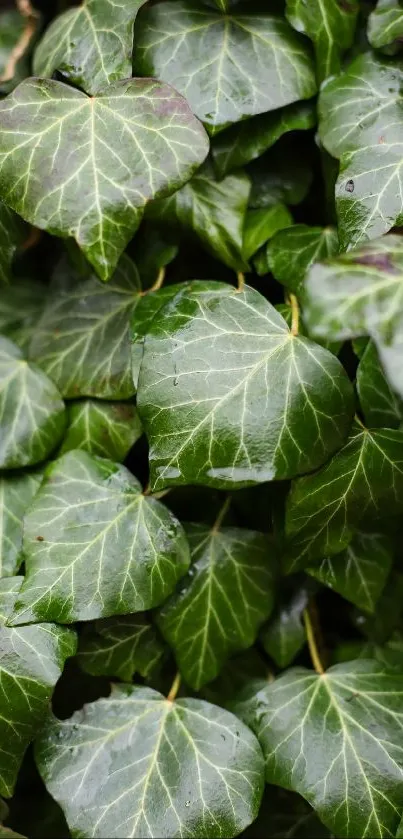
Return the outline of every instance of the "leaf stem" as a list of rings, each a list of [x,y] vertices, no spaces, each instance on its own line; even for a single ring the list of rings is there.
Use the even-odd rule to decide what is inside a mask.
[[[177,673],[167,696],[167,701],[172,702],[175,700],[181,684],[181,676],[179,672],[177,672]]]
[[[323,675],[325,672],[319,655],[309,609],[309,605],[303,613],[306,632],[311,659],[315,670],[319,675]]]
[[[18,10],[22,16],[27,20],[23,31],[18,41],[15,45],[11,52],[3,73],[0,77],[0,82],[5,82],[11,80],[15,73],[17,63],[21,59],[28,47],[35,33],[38,23],[39,15],[28,0],[17,0],[17,4]]]
[[[244,291],[245,283],[245,276],[242,272],[238,272],[237,277],[237,284],[238,282],[237,288],[237,292],[240,293]]]
[[[290,294],[289,297],[292,315],[291,332],[293,336],[298,336],[299,330],[299,306],[297,298],[294,294]]]
[[[152,292],[159,290],[162,286],[165,278],[165,269],[163,266],[159,271],[157,278],[154,284],[150,287],[149,291]]]
[[[366,431],[367,430],[366,427],[357,414],[355,414],[354,419],[361,428]]]
[[[230,495],[228,495],[218,514],[218,515],[212,528],[212,533],[216,533],[218,532],[225,517],[229,509],[232,500]]]

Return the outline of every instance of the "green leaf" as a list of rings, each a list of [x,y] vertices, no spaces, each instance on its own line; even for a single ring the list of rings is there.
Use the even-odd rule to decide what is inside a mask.
[[[58,391],[52,381],[35,365],[26,363],[18,347],[6,338],[0,336],[0,469],[9,469],[36,464],[45,459],[55,449],[61,438],[65,429],[66,417],[65,407]]]
[[[306,35],[313,41],[315,49],[317,72],[319,82],[340,71],[342,55],[353,43],[358,11],[358,0],[352,0],[340,2],[338,0],[311,0],[307,3],[302,0],[286,0],[286,16],[290,24],[298,31]]]
[[[64,397],[71,398],[86,396],[115,400],[131,398],[135,391],[131,370],[129,325],[131,317],[140,299],[141,290],[137,270],[134,263],[124,254],[112,279],[108,284],[102,284],[93,276],[87,279],[79,279],[70,267],[67,277],[60,282],[58,273],[48,294],[45,310],[33,335],[30,347],[30,355],[57,384]]]
[[[238,172],[218,182],[215,178],[211,165],[207,163],[184,187],[169,198],[149,205],[147,212],[147,217],[176,226],[181,225],[184,229],[195,233],[206,248],[227,265],[237,271],[247,270],[248,266],[243,256],[243,230],[250,192],[250,181],[244,173]]]
[[[0,12],[0,96],[6,95],[25,77],[29,74],[29,65],[28,54],[32,45],[36,27],[31,24],[27,33],[27,42],[23,43],[24,32],[27,26],[27,20],[15,9],[10,8]]]
[[[306,634],[302,618],[304,610],[307,606],[312,593],[312,586],[308,583],[299,585],[294,591],[284,593],[272,617],[260,634],[261,641],[265,650],[281,669],[288,667],[306,643]]]
[[[356,59],[343,74],[329,81],[324,87],[319,98],[320,136],[323,144],[329,153],[340,160],[340,172],[336,187],[336,201],[339,224],[339,236],[342,249],[356,245],[360,240],[371,239],[385,233],[396,225],[403,224],[403,214],[400,192],[403,188],[401,165],[403,151],[400,130],[401,108],[401,89],[403,70],[397,62],[391,63],[368,52]]]
[[[138,387],[138,409],[150,446],[151,481],[154,490],[178,484],[203,484],[220,488],[240,487],[276,479],[284,479],[313,469],[325,461],[342,443],[349,429],[353,407],[351,386],[343,369],[335,357],[306,339],[293,336],[282,317],[259,293],[248,287],[240,293],[228,285],[216,282],[195,282],[185,286],[153,320],[146,337]],[[309,396],[304,384],[310,381]]]
[[[22,244],[25,234],[25,226],[21,219],[10,209],[4,203],[0,202],[0,284],[9,282],[11,278],[11,267],[13,258],[18,248]]]
[[[84,0],[80,6],[70,9],[56,17],[46,31],[35,52],[33,66],[34,76],[51,77],[56,69],[69,84],[81,88],[89,94],[94,95],[111,83],[129,78],[132,74],[133,27],[136,16],[145,0]]]
[[[395,631],[402,626],[403,606],[403,574],[395,568],[393,568],[387,580],[386,584],[376,605],[375,613],[369,614],[358,610],[353,616],[355,625],[360,632],[365,635],[368,640],[377,645],[385,644],[392,636]]]
[[[372,340],[367,345],[361,358],[357,370],[357,389],[361,407],[367,424],[371,427],[387,427],[398,428],[403,420],[403,403],[390,387],[381,365],[378,352]]]
[[[371,533],[359,532],[354,534],[351,542],[342,553],[323,559],[319,565],[308,569],[308,573],[325,585],[336,591],[346,599],[365,611],[373,612],[384,587],[392,565],[393,555],[393,549],[389,538],[381,533]]]
[[[43,310],[47,288],[40,283],[27,279],[13,278],[12,284],[8,286],[6,294],[0,294],[0,332],[10,338],[26,353],[33,334],[36,330]]]
[[[364,522],[373,524],[374,520],[382,516],[390,516],[401,513],[403,492],[403,431],[390,429],[368,430],[354,424],[350,437],[346,444],[328,463],[315,473],[296,480],[287,499],[286,520],[286,533],[288,540],[286,566],[288,571],[307,567],[311,561],[338,554],[348,546],[352,538],[354,529]]]
[[[364,244],[359,247],[312,268],[306,282],[306,304],[304,308],[304,315],[312,336],[330,339],[345,339],[367,335],[372,337],[378,350],[381,362],[391,386],[403,396],[403,376],[401,360],[401,345],[403,338],[402,302],[403,298],[403,246],[401,236],[390,235],[375,241]]]
[[[227,129],[214,138],[211,149],[215,169],[219,178],[223,178],[232,171],[258,158],[273,145],[281,137],[288,132],[298,130],[306,130],[316,125],[316,108],[312,102],[298,102],[283,108],[248,119]]]
[[[170,264],[177,257],[179,250],[178,244],[179,238],[178,230],[170,235],[171,231],[168,234],[160,228],[156,228],[152,223],[145,221],[140,228],[134,239],[131,247],[131,251],[140,276],[142,285],[145,289],[149,289],[156,281],[161,270]]]
[[[281,229],[292,224],[292,216],[286,207],[282,204],[277,204],[263,209],[250,209],[246,215],[245,220],[243,243],[243,253],[246,260],[248,260]]]
[[[191,113],[185,100],[170,87],[150,79],[131,79],[114,83],[91,99],[80,91],[53,80],[31,79],[23,83],[9,96],[0,103],[0,197],[27,221],[55,235],[74,238],[101,278],[109,279],[123,251],[138,226],[146,202],[179,188],[202,162],[208,152],[208,142],[202,127]],[[21,125],[25,133],[21,139]]]
[[[42,777],[49,791],[62,807],[72,834],[96,837],[132,835],[140,838],[154,836],[235,837],[257,816],[263,790],[264,766],[260,748],[253,734],[233,714],[201,700],[189,698],[171,702],[154,690],[138,686],[120,685],[113,687],[111,696],[86,705],[84,710],[76,712],[69,720],[50,719],[36,745],[36,759]]]
[[[374,661],[355,661],[344,665],[336,665],[320,676],[304,668],[292,669],[271,684],[263,687],[240,707],[242,717],[257,735],[265,756],[267,781],[298,792],[310,803],[326,826],[339,837],[371,839],[395,835],[403,805],[403,754],[401,744],[401,723],[403,695],[403,679],[401,675],[389,675]]]
[[[135,69],[142,75],[153,76],[168,82],[187,98],[193,111],[204,123],[211,135],[244,118],[273,110],[300,100],[312,97],[317,90],[311,58],[302,38],[295,34],[284,19],[266,14],[252,15],[221,14],[201,3],[197,9],[189,2],[175,1],[146,7],[139,16],[135,29]]]
[[[111,403],[94,400],[84,400],[69,404],[67,409],[68,427],[60,451],[60,455],[73,449],[81,449],[95,455],[108,458],[122,463],[132,445],[142,436],[142,427],[135,406],[129,403],[122,402]]]
[[[274,600],[274,582],[277,569],[277,560],[268,537],[260,533],[244,529],[216,525],[211,529],[204,525],[191,524],[185,527],[191,551],[191,567],[172,596],[162,606],[157,615],[158,626],[174,653],[179,669],[185,680],[196,691],[217,676],[227,658],[233,653],[252,646],[257,636],[259,627],[271,612]]]
[[[294,293],[299,295],[303,287],[306,274],[311,265],[317,262],[333,256],[338,253],[338,239],[336,230],[331,227],[324,228],[318,227],[312,227],[302,224],[298,224],[283,230],[279,230],[274,236],[270,243],[268,250],[268,263],[271,271],[276,279]]]
[[[266,785],[263,799],[258,818],[243,834],[244,839],[267,839],[268,835],[272,839],[330,839],[330,835],[327,829],[320,821],[312,809],[301,796],[278,787]]]
[[[23,560],[22,553],[23,518],[25,513],[38,489],[42,479],[41,471],[22,473],[11,473],[0,477],[0,577],[12,576],[17,573]]]
[[[291,138],[285,137],[264,155],[250,164],[246,170],[252,182],[252,187],[249,206],[256,209],[263,208],[279,203],[290,205],[296,205],[303,201],[309,190],[312,179],[312,172],[308,156],[302,156],[298,144],[294,144]]]
[[[53,689],[62,671],[66,659],[75,654],[76,636],[72,630],[55,626],[49,623],[11,628],[3,625],[11,613],[23,579],[22,577],[11,577],[0,581],[0,679],[2,687],[0,701],[0,794],[8,797],[12,795],[19,770],[26,749],[41,727],[49,711],[49,704]]]
[[[78,661],[83,670],[95,676],[105,676],[118,678],[123,681],[130,682],[134,674],[138,673],[145,678],[152,676],[159,667],[164,651],[164,646],[161,642],[153,626],[144,614],[139,614],[119,617],[114,617],[98,621],[81,636],[78,651]]]
[[[26,564],[26,576],[16,603],[12,621],[13,625],[45,620],[67,623],[141,611],[154,607],[165,600],[189,566],[189,550],[185,535],[179,522],[161,502],[142,494],[140,484],[126,468],[111,461],[93,457],[82,450],[68,453],[48,467],[43,482],[24,521],[24,552]]]
[[[402,6],[400,0],[378,0],[376,7],[369,16],[368,21],[368,38],[370,43],[375,49],[379,49],[388,54],[394,54],[400,50],[403,36],[403,25]]]

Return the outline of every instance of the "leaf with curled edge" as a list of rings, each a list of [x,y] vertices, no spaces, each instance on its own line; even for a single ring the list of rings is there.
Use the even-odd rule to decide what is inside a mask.
[[[138,17],[135,28],[135,68],[141,75],[154,76],[170,83],[186,97],[193,111],[206,126],[211,135],[244,118],[266,112],[313,96],[317,89],[311,57],[304,41],[282,18],[266,14],[248,15],[237,14],[237,8],[224,15],[200,3],[196,9],[191,3],[180,0],[175,2],[163,2],[143,9]]]
[[[82,5],[67,10],[55,18],[47,29],[35,51],[33,66],[34,76],[51,77],[56,70],[71,84],[84,90],[93,96],[110,83],[129,78],[132,74],[133,28],[135,19],[139,10],[146,0],[83,0]]]
[[[344,550],[352,540],[354,530],[365,524],[374,527],[374,521],[381,517],[397,515],[403,510],[403,431],[390,429],[368,430],[355,423],[346,445],[337,452],[329,462],[318,471],[295,481],[287,500],[285,528],[286,534],[285,557],[285,569],[289,572],[305,567],[328,556],[333,556]]]
[[[0,784],[0,794],[8,797],[12,795],[25,751],[38,732],[49,712],[49,704],[54,687],[61,674],[66,659],[74,655],[76,647],[76,635],[72,630],[49,623],[11,628],[5,625],[10,614],[23,581],[23,577],[9,577],[0,581]]]
[[[36,743],[36,762],[48,790],[62,808],[72,834],[95,838],[131,836],[141,839],[152,836],[223,837],[235,837],[256,818],[263,793],[264,765],[260,747],[253,733],[231,713],[199,699],[188,698],[169,701],[159,693],[146,687],[114,685],[110,696],[88,704],[67,720],[49,719]]]
[[[377,662],[357,660],[333,666],[321,675],[300,667],[291,669],[271,683],[252,686],[248,697],[234,704],[234,711],[252,728],[259,740],[265,757],[266,781],[300,793],[312,806],[325,825],[338,837],[371,839],[395,836],[403,805],[403,749],[401,743],[403,716],[403,678],[401,674],[388,674]]]
[[[9,623],[17,625],[45,620],[68,623],[142,611],[155,607],[165,600],[190,563],[189,547],[182,527],[174,515],[157,499],[144,496],[139,483],[125,467],[106,459],[94,457],[85,452],[75,450],[64,455],[49,466],[39,491],[25,518],[23,547],[26,566],[26,576]]]
[[[208,140],[203,128],[191,112],[187,103],[173,88],[151,79],[131,79],[113,83],[92,97],[57,81],[32,78],[20,84],[0,105],[0,198],[30,223],[55,235],[74,238],[102,280],[109,279],[122,253],[138,226],[146,203],[151,199],[163,196],[179,188],[203,161],[208,151]]]
[[[337,358],[305,338],[292,335],[283,318],[257,291],[247,287],[240,293],[226,284],[215,282],[188,282],[152,320],[146,335],[138,385],[137,406],[150,446],[151,481],[154,490],[177,484],[203,484],[220,488],[240,487],[277,479],[285,479],[315,468],[342,444],[351,424],[353,405],[351,385]]]

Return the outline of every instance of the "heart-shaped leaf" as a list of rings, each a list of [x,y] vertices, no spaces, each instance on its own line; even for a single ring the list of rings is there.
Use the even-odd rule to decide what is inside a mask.
[[[12,795],[17,777],[24,754],[29,744],[36,735],[49,711],[49,704],[53,689],[62,671],[66,659],[75,654],[76,636],[72,630],[55,626],[49,623],[15,628],[10,628],[4,625],[11,612],[23,579],[22,577],[11,577],[0,581],[0,679],[2,688],[0,699],[0,794],[8,797]]]
[[[273,548],[268,537],[258,532],[229,527],[221,528],[218,523],[211,529],[205,525],[186,525],[192,561],[188,574],[183,578],[176,591],[160,609],[157,616],[158,625],[175,654],[179,669],[187,683],[196,691],[216,677],[225,661],[232,653],[249,648],[255,641],[259,627],[272,611],[274,597],[274,583],[277,566]]]
[[[380,533],[371,533],[359,532],[354,534],[351,542],[343,552],[337,555],[323,559],[319,565],[307,569],[308,573],[325,585],[336,591],[359,608],[369,612],[374,612],[378,600],[384,587],[392,565],[393,555],[393,545],[388,537]]]
[[[386,674],[377,662],[356,661],[332,667],[322,676],[304,668],[292,669],[272,683],[264,685],[248,700],[239,705],[238,712],[257,735],[265,756],[267,781],[298,792],[311,804],[323,822],[336,836],[369,839],[395,835],[403,805],[403,751],[401,745],[403,676]]]
[[[67,272],[67,276],[60,278],[57,273],[47,299],[46,306],[33,334],[28,353],[54,380],[65,397],[93,396],[102,399],[127,399],[134,395],[135,390],[131,371],[129,326],[131,317],[140,299],[141,289],[137,270],[134,263],[124,254],[112,279],[108,284],[101,284],[95,276],[85,279],[79,279],[70,267]]]
[[[390,387],[380,362],[379,355],[374,342],[370,341],[365,350],[358,365],[356,377],[359,400],[367,425],[373,428],[382,427],[399,428],[403,419],[403,402]]]
[[[26,576],[17,600],[12,620],[13,625],[46,620],[67,623],[141,611],[154,607],[167,598],[178,580],[186,571],[190,561],[188,544],[181,524],[162,503],[142,494],[140,484],[126,468],[109,460],[93,457],[82,450],[68,453],[48,467],[43,482],[25,519],[24,528],[24,553],[26,565]]]
[[[60,82],[43,79],[28,79],[0,104],[0,197],[25,219],[40,228],[62,237],[73,236],[102,280],[109,279],[124,249],[138,226],[146,202],[178,189],[203,161],[208,151],[208,143],[204,130],[192,114],[185,100],[170,87],[150,79],[131,79],[114,83],[92,98]],[[25,132],[21,140],[21,125]]]
[[[129,450],[142,434],[142,427],[135,407],[132,403],[120,402],[112,403],[95,400],[83,400],[75,403],[70,403],[67,408],[68,426],[60,451],[60,455],[73,449],[80,449],[97,456],[109,458],[117,462],[123,462]]]
[[[391,385],[399,394],[403,396],[403,370],[401,362],[401,350],[403,339],[403,246],[401,236],[389,235],[333,258],[325,263],[313,266],[307,278],[304,315],[312,336],[334,339],[346,339],[363,335],[371,335],[376,345],[381,361]]]
[[[339,252],[337,231],[331,227],[324,228],[312,227],[302,224],[298,224],[283,230],[279,230],[271,240],[268,250],[268,265],[275,278],[291,291],[298,295],[301,293],[307,271],[312,264],[333,256]]]
[[[22,472],[3,475],[0,479],[0,577],[12,576],[17,574],[23,559],[21,555],[23,527],[23,517],[38,489],[42,479],[41,471],[24,473]]]
[[[0,284],[9,282],[11,278],[11,264],[16,251],[18,247],[23,241],[25,233],[25,226],[21,219],[10,209],[2,202],[0,202]]]
[[[295,481],[287,500],[286,519],[286,532],[288,539],[286,565],[287,571],[307,567],[312,560],[317,560],[340,553],[351,541],[354,529],[362,522],[371,523],[381,515],[386,516],[400,513],[403,505],[403,431],[390,429],[368,430],[355,424],[347,443],[325,466],[315,473]]]
[[[196,7],[185,0],[157,4],[146,8],[139,14],[135,29],[135,67],[140,75],[153,76],[170,83],[186,97],[193,111],[205,124],[211,135],[244,118],[269,111],[302,99],[307,99],[315,95],[316,85],[311,58],[305,43],[288,25],[284,19],[269,15],[237,15],[236,10],[224,16],[202,3]]]
[[[247,261],[280,230],[288,227],[292,222],[292,216],[286,207],[282,204],[276,204],[263,209],[250,209],[246,215],[245,220],[243,240],[243,254]]]
[[[403,223],[403,213],[400,195],[403,189],[402,170],[403,143],[400,130],[401,114],[401,88],[403,76],[403,69],[397,61],[391,64],[385,59],[378,58],[369,51],[355,59],[344,73],[329,81],[322,90],[319,103],[321,141],[328,152],[340,160],[340,172],[336,187],[336,200],[339,223],[339,235],[342,248],[352,247],[361,240],[374,238]]]
[[[131,681],[135,673],[139,673],[142,677],[147,678],[154,674],[160,663],[164,652],[164,646],[157,634],[156,630],[144,614],[121,616],[98,621],[81,635],[78,652],[78,660],[81,667],[91,675],[115,677],[127,682]]]
[[[402,8],[400,0],[378,0],[376,7],[371,13],[368,18],[368,39],[371,45],[376,49],[381,49],[384,53],[393,54],[400,50],[403,36],[403,23]]]
[[[190,698],[169,702],[159,693],[148,688],[128,685],[113,686],[111,696],[86,705],[84,710],[76,712],[69,720],[50,719],[36,745],[37,764],[48,790],[61,806],[73,835],[91,835],[94,839],[132,835],[140,839],[155,836],[232,837],[236,836],[255,819],[261,800],[264,782],[264,764],[260,748],[254,735],[231,713],[201,700]]]
[[[216,282],[194,282],[185,286],[155,317],[146,336],[138,388],[138,409],[150,446],[151,481],[155,490],[177,484],[202,484],[225,488],[288,478],[313,469],[322,463],[341,445],[350,426],[353,407],[351,386],[341,365],[334,356],[306,339],[292,335],[281,315],[255,290],[247,288],[240,293],[227,285]],[[310,384],[308,395],[305,384],[308,380]]]
[[[318,80],[321,82],[329,76],[336,74],[340,71],[342,55],[352,44],[354,36],[358,12],[359,11],[358,0],[349,0],[345,3],[338,0],[328,0],[324,3],[320,0],[311,0],[307,3],[302,0],[286,0],[286,16],[288,20],[297,31],[305,34],[314,42]]]
[[[65,429],[66,419],[65,407],[58,391],[52,381],[35,365],[29,364],[24,360],[18,347],[6,338],[0,336],[0,469],[10,469],[38,463],[46,458],[57,446]]]
[[[33,65],[34,75],[44,77],[51,77],[56,69],[71,84],[84,90],[93,96],[110,83],[129,78],[132,74],[133,26],[137,13],[146,0],[84,0],[80,6],[67,10],[55,18],[46,31],[35,52]]]

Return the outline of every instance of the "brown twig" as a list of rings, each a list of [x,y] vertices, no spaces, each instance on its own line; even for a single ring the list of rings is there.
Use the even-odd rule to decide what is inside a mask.
[[[14,77],[17,64],[27,50],[32,39],[36,32],[38,23],[39,15],[33,7],[30,0],[16,0],[18,10],[22,16],[27,20],[23,31],[18,41],[15,45],[11,52],[3,73],[0,77],[0,82],[5,82],[10,80]]]

